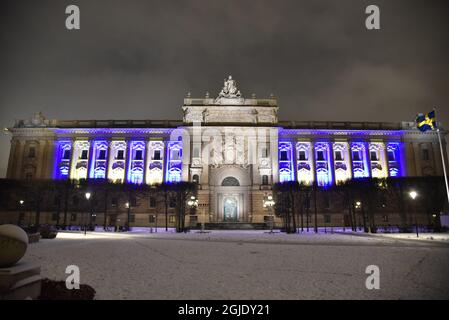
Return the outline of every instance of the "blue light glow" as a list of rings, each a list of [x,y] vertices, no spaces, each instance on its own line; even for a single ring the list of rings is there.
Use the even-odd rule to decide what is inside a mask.
[[[167,183],[180,182],[182,177],[181,178],[182,172],[182,141],[171,141],[167,143],[166,154],[166,171],[165,180]]]
[[[105,179],[106,177],[107,168],[108,150],[108,141],[94,141],[93,144],[92,154],[89,173],[89,178],[94,179]]]
[[[315,145],[315,155],[317,182],[318,186],[326,187],[332,185],[333,181],[332,164],[332,159],[330,149],[330,143],[326,142],[316,142]]]
[[[294,175],[293,152],[293,147],[291,141],[279,141],[278,149],[279,165],[279,182],[293,181],[295,180]]]
[[[131,141],[129,145],[128,160],[128,165],[127,182],[137,184],[142,184],[144,181],[145,156],[145,141]]]
[[[402,165],[403,167],[401,156],[401,143],[399,142],[391,142],[387,144],[388,163],[389,169],[389,175],[392,177],[398,177],[404,175]]]
[[[56,160],[55,165],[54,175],[55,179],[67,179],[69,176],[71,160],[72,144],[70,141],[58,141],[57,144]]]
[[[370,172],[368,164],[367,151],[367,144],[364,142],[352,142],[351,145],[352,160],[353,176],[355,178],[366,178],[370,176]]]

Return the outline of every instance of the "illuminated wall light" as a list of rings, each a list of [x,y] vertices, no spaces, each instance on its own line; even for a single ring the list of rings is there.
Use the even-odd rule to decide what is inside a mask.
[[[166,176],[165,178],[167,183],[179,182],[181,181],[182,167],[182,141],[171,141],[167,143],[166,162]]]
[[[279,181],[282,182],[290,181],[294,181],[294,176],[293,153],[293,149],[291,141],[280,141],[278,147],[279,157],[278,155],[279,161]]]

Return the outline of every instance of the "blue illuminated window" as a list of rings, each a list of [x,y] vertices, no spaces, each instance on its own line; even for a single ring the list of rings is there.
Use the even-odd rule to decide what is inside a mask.
[[[393,151],[388,151],[388,161],[395,161],[395,152]]]
[[[288,158],[288,152],[286,151],[281,151],[280,154],[280,160],[282,161],[286,161],[290,160]]]
[[[106,160],[106,150],[100,150],[98,158],[100,160]]]
[[[141,150],[137,150],[135,156],[135,160],[143,160],[143,151]]]
[[[71,152],[71,151],[67,149],[65,150],[64,150],[62,158],[64,160],[70,160]]]
[[[293,151],[292,143],[289,141],[280,141],[278,146],[279,152],[278,154],[279,158],[279,178],[280,182],[294,181],[294,169],[292,153]]]
[[[319,161],[323,161],[325,160],[324,151],[317,151],[317,160]]]
[[[353,151],[352,154],[353,161],[361,161],[360,151]]]

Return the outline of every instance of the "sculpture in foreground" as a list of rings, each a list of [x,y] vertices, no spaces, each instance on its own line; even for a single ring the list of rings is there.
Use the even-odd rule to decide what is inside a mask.
[[[0,225],[0,300],[37,299],[41,293],[41,284],[40,267],[38,266],[21,260],[25,254],[28,246],[28,236],[22,228],[14,225]]]

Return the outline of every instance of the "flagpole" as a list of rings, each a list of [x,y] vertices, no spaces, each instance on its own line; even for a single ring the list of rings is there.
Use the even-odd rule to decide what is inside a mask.
[[[449,203],[449,190],[447,174],[446,170],[445,159],[442,144],[440,133],[440,129],[438,128],[437,127],[438,140],[439,140],[441,156],[442,158],[443,171],[445,180],[446,191],[448,200],[448,205]]]

